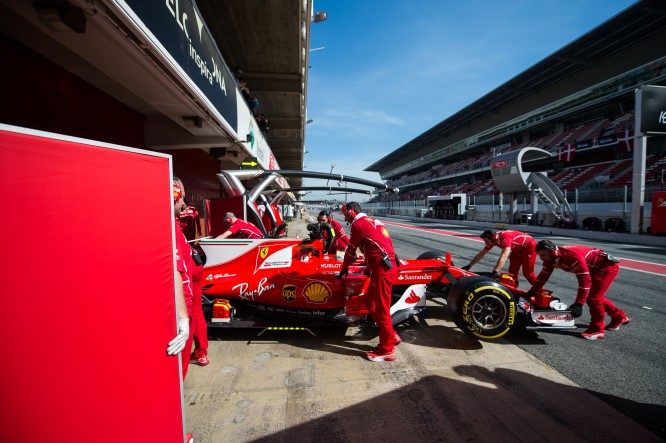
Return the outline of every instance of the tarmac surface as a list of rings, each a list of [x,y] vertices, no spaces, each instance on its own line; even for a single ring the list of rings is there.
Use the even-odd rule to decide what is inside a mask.
[[[587,441],[661,441],[658,437],[510,341],[481,342],[461,332],[450,319],[442,299],[429,299],[428,319],[397,328],[404,341],[397,348],[396,362],[372,363],[362,358],[362,353],[377,344],[376,330],[355,328],[317,328],[313,337],[306,331],[281,331],[235,330],[210,331],[209,355],[211,364],[203,368],[191,364],[185,384],[185,413],[188,432],[194,432],[196,442],[259,441]],[[289,236],[306,236],[305,221],[295,220],[289,224]]]

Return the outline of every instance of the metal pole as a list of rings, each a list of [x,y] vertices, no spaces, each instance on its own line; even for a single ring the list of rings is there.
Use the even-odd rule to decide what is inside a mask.
[[[628,191],[628,187],[626,184],[624,187],[623,206],[623,219],[626,223],[627,215],[627,207]]]
[[[516,193],[512,193],[510,197],[511,207],[511,213],[508,222],[511,223],[515,223],[517,212],[518,214],[518,196]]]
[[[642,135],[641,120],[642,92],[640,88],[635,90],[635,130],[633,152],[632,202],[630,230],[631,234],[639,234],[642,230],[642,223],[644,204],[645,180],[645,171],[647,138]]]
[[[499,196],[498,212],[499,216],[498,218],[500,222],[502,221],[503,203],[503,193],[500,193]]]
[[[579,195],[578,188],[575,188],[574,195],[575,202],[574,203],[574,212],[575,220],[576,224],[579,224],[578,215],[578,207]]]

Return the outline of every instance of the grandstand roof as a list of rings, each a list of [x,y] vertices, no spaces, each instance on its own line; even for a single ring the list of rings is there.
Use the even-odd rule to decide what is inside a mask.
[[[643,0],[636,3],[534,65],[402,146],[366,168],[365,170],[379,172],[395,167],[434,140],[451,134],[483,117],[497,112],[536,93],[546,87],[589,67],[597,65],[600,61],[641,41],[666,28],[666,4],[661,0]],[[430,151],[437,149],[432,147]]]

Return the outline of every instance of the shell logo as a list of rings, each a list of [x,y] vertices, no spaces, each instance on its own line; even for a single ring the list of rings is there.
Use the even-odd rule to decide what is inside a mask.
[[[303,290],[303,295],[309,302],[314,303],[324,303],[330,298],[332,294],[330,290],[327,286],[320,282],[312,282],[305,286]]]
[[[389,238],[389,234],[388,230],[384,227],[383,228],[382,226],[381,231],[384,236],[384,237]]]

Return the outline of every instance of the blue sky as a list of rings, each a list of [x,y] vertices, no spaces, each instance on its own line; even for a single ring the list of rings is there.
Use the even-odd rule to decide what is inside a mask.
[[[315,11],[325,10],[329,19],[311,26],[311,48],[325,48],[310,52],[307,106],[308,118],[314,121],[306,126],[305,159],[306,170],[327,171],[335,164],[334,172],[380,181],[379,174],[362,171],[368,166],[562,47],[586,33],[634,3],[628,0],[411,0],[314,0]],[[312,192],[306,199],[316,198],[325,194]],[[363,201],[367,199],[356,194],[354,198]],[[306,184],[315,185],[314,181],[306,180]]]

